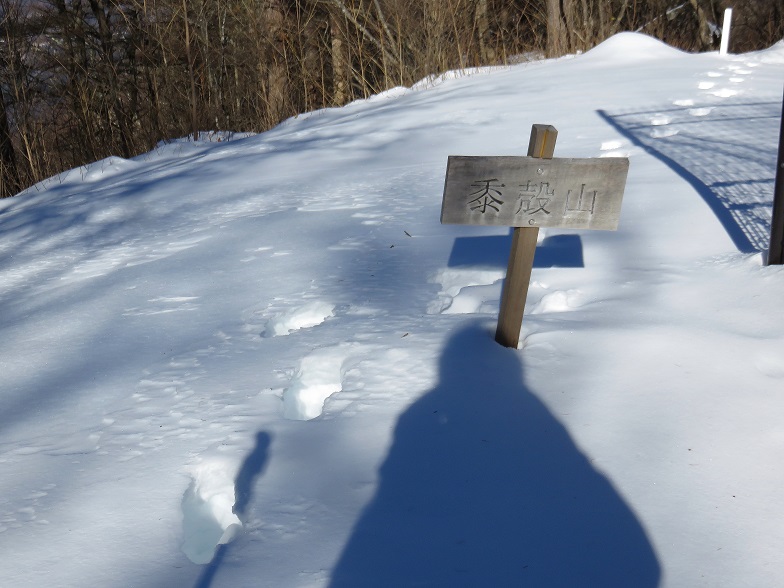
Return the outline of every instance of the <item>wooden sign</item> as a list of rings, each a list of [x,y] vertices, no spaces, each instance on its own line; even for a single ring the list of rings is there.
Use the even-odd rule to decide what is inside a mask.
[[[615,230],[618,226],[622,198],[629,166],[628,158],[568,159],[564,158],[540,159],[529,157],[475,157],[449,156],[441,214],[441,223],[501,226],[555,227],[559,228]]]
[[[526,297],[534,260],[539,227],[616,230],[618,224],[623,193],[629,166],[628,158],[572,159],[552,159],[558,130],[548,125],[533,125],[527,157],[477,157],[449,156],[442,205],[441,222],[447,224],[467,224],[514,227],[507,273],[503,288],[496,337],[497,342],[508,347],[518,347]]]

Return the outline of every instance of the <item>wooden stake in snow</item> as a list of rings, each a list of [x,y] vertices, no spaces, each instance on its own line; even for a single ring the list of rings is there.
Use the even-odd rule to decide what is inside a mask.
[[[784,102],[783,100],[779,148],[774,190],[774,198],[772,216],[770,242],[767,265],[779,265],[784,264]]]
[[[728,54],[732,13],[732,8],[726,8],[724,13],[722,30],[719,55],[725,56]]]
[[[442,206],[441,222],[447,224],[464,224],[514,227],[512,245],[502,295],[496,338],[501,345],[514,348],[518,346],[526,297],[533,265],[539,227],[612,230],[617,228],[629,163],[628,158],[606,158],[590,159],[552,158],[558,131],[551,125],[533,125],[527,157],[475,157],[449,156]]]

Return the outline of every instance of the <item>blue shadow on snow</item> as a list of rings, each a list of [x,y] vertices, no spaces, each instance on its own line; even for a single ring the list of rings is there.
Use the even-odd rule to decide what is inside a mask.
[[[448,261],[448,267],[470,266],[506,267],[508,262],[512,240],[511,230],[509,235],[499,235],[460,237],[456,238]],[[584,267],[582,242],[580,236],[576,234],[559,234],[546,237],[536,249],[533,267],[538,268],[580,268]]]
[[[776,152],[775,148],[779,126],[781,105],[777,102],[729,102],[702,108],[707,114],[694,115],[695,106],[642,111],[612,113],[602,110],[597,111],[598,115],[633,144],[659,159],[692,186],[718,219],[740,253],[754,253],[768,249]],[[654,118],[667,116],[673,132],[660,134],[655,133]],[[665,207],[670,194],[653,191],[649,194],[653,202]]]
[[[268,433],[262,431],[257,434],[255,447],[245,459],[235,480],[235,503],[232,510],[244,524],[248,507],[252,499],[253,489],[256,479],[264,472],[269,456],[269,449],[272,438]],[[210,588],[231,543],[219,545],[211,562],[205,567],[194,588]]]
[[[587,586],[644,588],[658,586],[661,567],[643,527],[610,482],[590,464],[555,417],[525,385],[518,352],[498,346],[488,331],[474,323],[452,336],[440,361],[440,384],[409,407],[396,424],[393,446],[380,469],[378,492],[361,516],[332,573],[331,588],[428,586],[435,587],[482,586],[502,587],[540,586],[549,588]]]

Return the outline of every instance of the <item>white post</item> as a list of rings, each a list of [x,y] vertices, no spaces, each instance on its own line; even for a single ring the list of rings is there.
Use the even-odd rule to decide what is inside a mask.
[[[726,56],[728,54],[728,50],[730,37],[730,31],[732,12],[732,8],[726,8],[724,14],[722,31],[720,49],[719,54],[722,56]]]

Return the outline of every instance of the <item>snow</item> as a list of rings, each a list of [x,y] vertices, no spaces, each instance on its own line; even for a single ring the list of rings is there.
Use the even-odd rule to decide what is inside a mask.
[[[233,511],[235,500],[235,484],[230,464],[213,461],[200,464],[193,468],[192,481],[182,500],[183,522],[183,541],[182,550],[191,561],[198,564],[209,564],[213,558],[216,547],[230,542],[242,526],[241,521]]]
[[[781,107],[784,44],[746,55],[685,54],[639,34],[621,34],[581,56],[446,74],[366,100],[297,117],[262,135],[204,134],[201,141],[174,140],[130,161],[114,157],[61,174],[0,205],[0,577],[2,586],[520,586],[777,586],[782,584],[784,423],[784,317],[780,311],[784,269],[764,266]],[[492,341],[510,239],[507,229],[438,224],[447,155],[524,155],[532,123],[552,124],[559,130],[556,157],[630,157],[631,165],[618,232],[542,230],[529,292],[520,350],[504,349]]]

